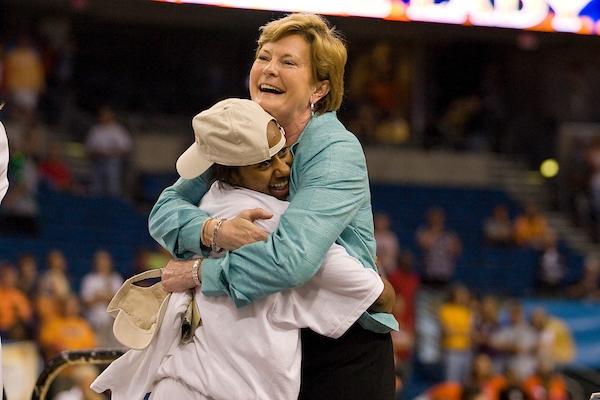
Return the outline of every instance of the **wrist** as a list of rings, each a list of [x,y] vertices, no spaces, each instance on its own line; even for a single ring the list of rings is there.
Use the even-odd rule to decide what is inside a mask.
[[[205,221],[202,226],[201,233],[201,244],[205,246],[206,247],[211,248],[211,241],[212,233],[214,230],[215,224],[218,222],[213,218],[208,217]]]
[[[202,258],[198,258],[193,263],[191,272],[192,274],[192,280],[194,283],[194,287],[196,287],[200,286],[201,282],[201,266]]]
[[[212,234],[210,241],[210,245],[213,253],[220,253],[223,249],[217,245],[217,237],[220,230],[223,224],[226,220],[226,218],[221,218],[223,219],[217,219],[213,229]]]

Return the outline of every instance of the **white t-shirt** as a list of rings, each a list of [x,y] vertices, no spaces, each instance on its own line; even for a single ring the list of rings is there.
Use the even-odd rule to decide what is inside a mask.
[[[0,203],[7,191],[9,185],[7,177],[8,169],[9,157],[9,153],[8,142],[4,126],[0,122]]]
[[[300,382],[301,347],[299,328],[307,327],[320,334],[334,338],[340,337],[377,298],[383,289],[383,282],[374,270],[365,268],[340,245],[334,244],[327,253],[321,268],[311,280],[303,286],[273,294],[242,308],[236,308],[232,300],[226,296],[214,297],[204,296],[198,288],[195,295],[203,323],[196,331],[193,342],[176,347],[165,359],[158,370],[158,380],[168,378],[182,382],[197,392],[215,400],[278,399],[294,399],[298,397]],[[203,199],[199,207],[213,217],[232,218],[245,209],[260,207],[271,211],[274,215],[272,219],[255,221],[268,232],[274,231],[288,203],[262,193],[240,188],[221,189],[215,182]]]
[[[86,148],[90,151],[101,154],[105,156],[110,156],[119,155],[128,152],[131,148],[131,139],[126,129],[121,125],[115,122],[115,123],[104,124],[99,124],[92,127],[86,140]]]
[[[97,295],[109,292],[112,296],[117,292],[123,283],[122,277],[118,273],[113,272],[108,276],[104,276],[96,272],[92,272],[84,276],[81,287],[80,295],[84,301],[89,302],[93,300]],[[112,326],[113,318],[106,311],[107,304],[97,303],[89,308],[86,313],[87,320],[91,322],[94,327],[101,327],[108,324]]]

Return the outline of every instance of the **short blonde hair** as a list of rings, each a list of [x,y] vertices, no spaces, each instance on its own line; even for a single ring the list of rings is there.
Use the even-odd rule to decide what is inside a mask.
[[[318,81],[329,80],[329,93],[315,104],[315,112],[320,113],[338,110],[341,106],[344,90],[344,71],[347,58],[347,50],[341,34],[322,17],[316,14],[304,13],[294,13],[277,20],[272,21],[260,27],[260,35],[257,42],[256,57],[265,43],[276,41],[293,34],[298,34],[305,38],[311,47],[311,61],[314,80]]]

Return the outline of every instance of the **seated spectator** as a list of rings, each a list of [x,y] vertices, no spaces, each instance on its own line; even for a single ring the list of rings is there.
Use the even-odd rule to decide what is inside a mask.
[[[467,288],[461,285],[456,285],[451,290],[449,298],[440,307],[438,313],[439,322],[441,330],[441,338],[444,368],[444,376],[446,381],[464,382],[467,377],[471,363],[472,353],[473,313],[470,306],[470,293]]]
[[[70,389],[67,389],[58,393],[54,396],[54,400],[103,400],[107,398],[103,395],[95,392],[89,387],[98,375],[98,370],[92,365],[80,365],[73,368],[73,370],[68,373],[68,375],[73,385]]]
[[[498,400],[499,393],[506,385],[506,378],[502,375],[495,372],[490,357],[486,354],[478,354],[473,360],[470,377],[464,386],[462,399],[465,399],[465,394],[469,392],[469,388],[472,394],[473,393],[481,394],[485,400]],[[475,397],[467,397],[471,399]]]
[[[492,245],[505,246],[512,244],[513,236],[513,228],[509,213],[508,206],[501,204],[496,206],[493,210],[491,217],[487,218],[483,227],[484,237],[487,243]]]
[[[569,328],[565,322],[556,317],[551,316],[542,308],[536,308],[531,315],[531,324],[538,334],[537,357],[550,362],[554,365],[564,365],[573,361],[575,357],[575,344]]]
[[[98,340],[99,346],[106,347],[120,347],[112,332],[113,318],[106,312],[106,308],[115,294],[123,283],[123,279],[118,273],[114,271],[112,256],[105,250],[99,250],[94,254],[93,271],[85,275],[82,282],[81,293],[81,297],[85,305],[86,312],[85,313],[87,320],[91,323],[95,330]]]
[[[42,325],[39,334],[39,340],[43,353],[48,360],[62,351],[67,350],[74,350],[93,349],[97,345],[96,337],[91,326],[85,319],[80,316],[80,303],[78,298],[73,295],[69,295],[60,299],[58,303],[59,307],[59,312],[57,316]]]
[[[92,127],[89,132],[86,141],[86,148],[93,164],[91,193],[95,195],[103,195],[118,196],[122,193],[123,177],[123,166],[126,155],[130,152],[132,144],[130,136],[128,132],[116,119],[114,112],[110,107],[104,106],[99,109],[97,124]]]
[[[50,147],[44,160],[41,161],[39,168],[40,176],[52,189],[60,191],[71,191],[73,180],[71,169],[68,164],[64,161],[63,154],[62,144],[57,142],[53,142]]]
[[[552,363],[552,362],[547,359],[540,359],[535,373],[524,380],[523,385],[523,389],[527,396],[526,398],[530,400],[568,400],[569,397],[565,380],[560,374],[556,372]]]
[[[17,263],[18,271],[18,280],[17,287],[27,296],[30,301],[36,297],[39,289],[39,279],[37,262],[33,254],[27,253],[20,256]]]
[[[374,217],[374,235],[376,242],[376,252],[378,263],[383,269],[381,272],[387,276],[395,270],[397,266],[396,264],[399,253],[399,244],[397,236],[391,229],[391,222],[388,215],[381,213],[377,213]]]
[[[416,241],[422,253],[424,273],[422,278],[423,282],[436,286],[447,284],[454,274],[457,259],[462,250],[462,245],[460,240],[456,234],[447,230],[445,226],[445,213],[443,209],[439,208],[430,208],[427,213],[427,225],[417,230]]]
[[[526,400],[527,398],[522,386],[523,381],[509,368],[504,374],[506,381],[505,387],[501,389],[499,393],[498,400]]]
[[[17,281],[17,274],[16,270],[12,264],[5,263],[0,266],[0,337],[4,340],[24,340],[29,338],[29,325],[32,320],[32,309],[29,301],[23,292],[16,287]]]
[[[537,284],[540,294],[549,295],[555,295],[560,287],[566,271],[564,258],[560,252],[558,246],[558,240],[557,235],[553,232],[548,232],[548,233],[543,241],[543,248],[538,263],[538,269]]]
[[[54,298],[61,298],[69,296],[72,292],[69,280],[66,274],[67,266],[67,262],[63,253],[60,250],[54,249],[47,254],[47,271],[42,276],[40,280],[40,294]]]
[[[566,292],[568,297],[583,299],[600,299],[600,258],[593,256],[587,256],[584,262],[583,275],[579,281],[567,288]]]
[[[524,212],[516,217],[514,224],[514,239],[516,244],[523,247],[529,247],[535,249],[541,249],[548,234],[550,229],[546,218],[541,214],[536,206],[532,203],[528,203],[525,208]]]
[[[525,313],[521,304],[515,301],[509,304],[509,324],[501,328],[497,333],[492,336],[491,342],[493,346],[499,353],[503,357],[504,369],[511,369],[519,381],[534,373],[536,366],[537,336],[534,330],[525,317]]]

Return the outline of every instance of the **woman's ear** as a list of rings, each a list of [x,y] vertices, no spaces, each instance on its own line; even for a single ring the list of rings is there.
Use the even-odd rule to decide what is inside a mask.
[[[311,96],[310,101],[310,103],[315,104],[329,93],[330,87],[330,85],[329,80],[324,80],[318,82],[315,90]]]

